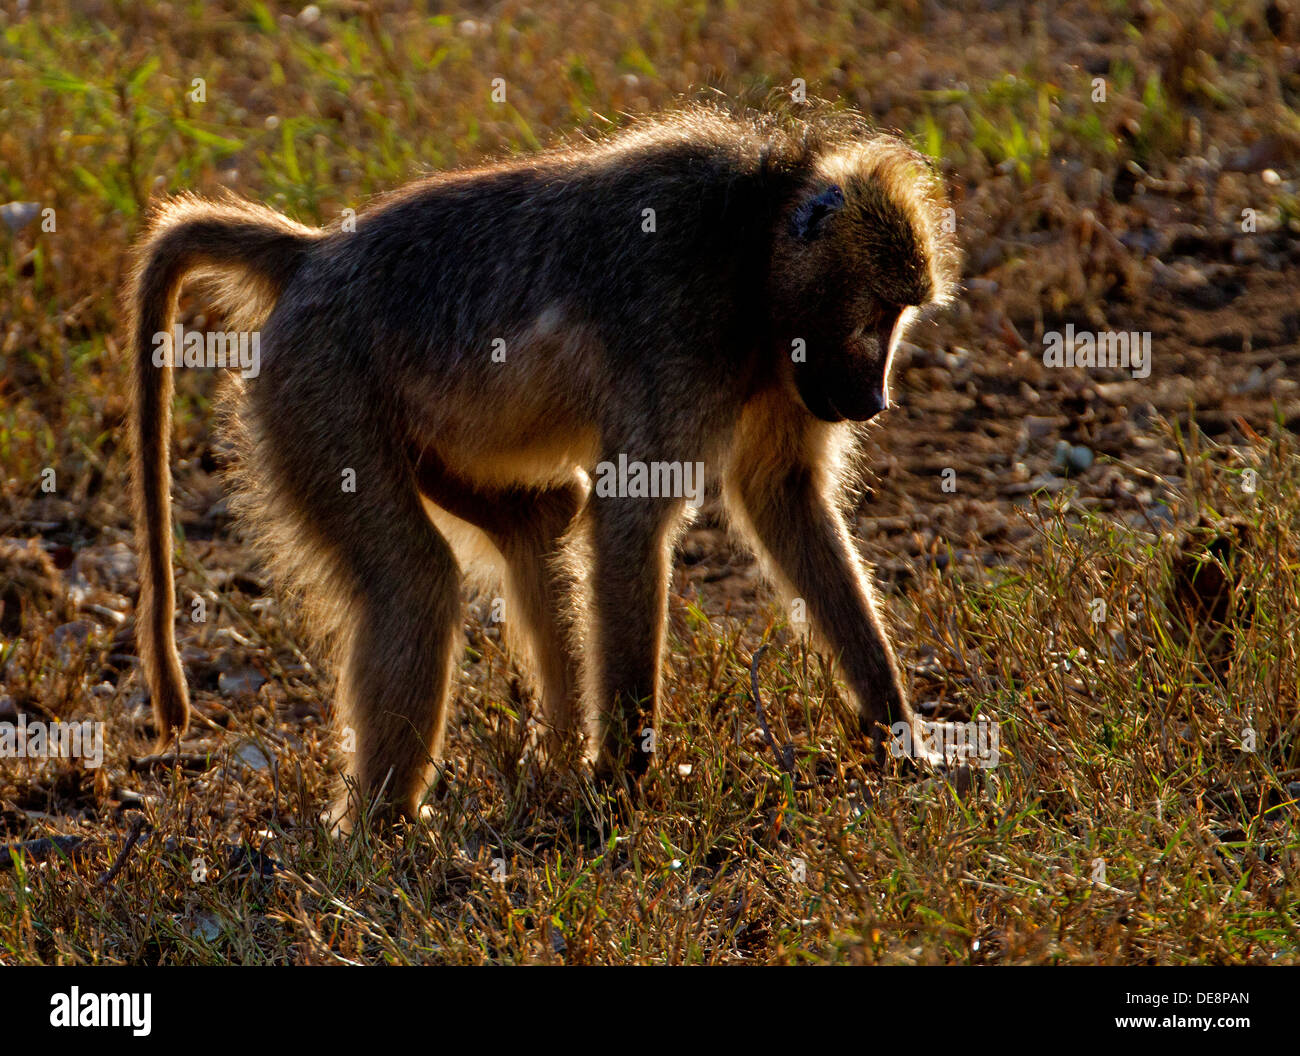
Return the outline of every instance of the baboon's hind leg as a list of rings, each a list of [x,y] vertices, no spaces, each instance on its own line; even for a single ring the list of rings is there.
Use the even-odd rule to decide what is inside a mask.
[[[430,525],[428,534],[411,526],[394,532],[391,521],[387,526],[391,550],[382,566],[373,565],[373,585],[358,592],[351,634],[342,646],[339,691],[339,715],[356,733],[356,753],[348,769],[357,789],[369,801],[381,801],[380,812],[413,817],[428,783],[430,763],[440,754],[452,663],[452,651],[459,610],[459,580],[454,558],[445,542]]]
[[[355,821],[363,805],[379,814],[414,816],[426,787],[431,763],[440,749],[459,609],[459,571],[450,547],[429,520],[420,503],[409,461],[375,434],[362,394],[333,401],[333,414],[325,421],[283,384],[277,396],[270,392],[272,414],[259,414],[269,482],[296,513],[298,559],[291,575],[307,603],[307,620],[319,619],[332,628],[339,667],[336,710],[348,755],[349,797],[338,812],[345,821]]]
[[[579,587],[565,561],[565,538],[582,506],[585,491],[577,482],[543,488],[519,487],[487,490],[473,487],[450,473],[428,454],[418,462],[419,489],[431,502],[483,531],[504,558],[509,596],[506,623],[522,623],[526,645],[531,651],[540,683],[545,729],[538,743],[546,754],[556,757],[577,747],[586,730],[574,608]]]
[[[672,543],[684,504],[680,499],[595,498],[590,506],[593,565],[591,573],[592,631],[596,646],[592,682],[598,708],[599,744],[596,766],[598,774],[609,778],[621,766],[636,778],[647,772],[658,733],[660,671],[667,612]]]

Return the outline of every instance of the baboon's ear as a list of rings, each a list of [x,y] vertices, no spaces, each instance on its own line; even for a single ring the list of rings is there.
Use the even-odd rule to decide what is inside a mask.
[[[793,233],[798,238],[805,241],[812,240],[818,236],[827,217],[838,211],[844,204],[844,194],[838,185],[833,184],[804,200],[795,211],[792,222]]]

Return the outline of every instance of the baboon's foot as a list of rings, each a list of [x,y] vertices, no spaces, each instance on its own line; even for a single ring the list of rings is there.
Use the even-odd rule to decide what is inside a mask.
[[[345,837],[364,827],[372,831],[380,831],[415,821],[423,813],[418,801],[400,805],[384,798],[372,798],[359,795],[354,787],[349,787],[320,818],[332,836]]]
[[[573,771],[580,771],[587,766],[586,751],[581,738],[574,732],[565,732],[544,723],[537,723],[532,726],[519,761],[523,765],[535,766],[542,773]]]

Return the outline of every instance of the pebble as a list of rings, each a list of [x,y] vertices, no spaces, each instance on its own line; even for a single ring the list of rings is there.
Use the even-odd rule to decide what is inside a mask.
[[[1072,445],[1062,439],[1057,445],[1055,450],[1053,467],[1058,474],[1067,476],[1083,473],[1092,466],[1095,457],[1091,449],[1085,445]]]

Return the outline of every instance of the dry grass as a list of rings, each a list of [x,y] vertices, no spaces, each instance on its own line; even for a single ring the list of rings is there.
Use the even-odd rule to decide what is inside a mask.
[[[0,797],[38,819],[32,788],[83,805],[84,822],[58,826],[85,839],[72,860],[17,861],[0,892],[0,949],[15,962],[562,962],[577,963],[861,962],[1251,963],[1296,960],[1299,764],[1296,747],[1300,623],[1300,467],[1293,446],[1262,443],[1239,457],[1217,449],[1188,452],[1189,500],[1212,518],[1238,518],[1260,543],[1215,566],[1232,573],[1232,645],[1221,678],[1211,671],[1204,637],[1180,640],[1170,571],[1184,551],[1204,556],[1205,547],[1044,508],[1034,522],[1040,537],[1025,570],[986,580],[923,571],[895,609],[922,700],[947,716],[990,718],[1000,724],[1000,764],[947,778],[863,766],[864,752],[841,730],[842,702],[824,665],[781,627],[719,623],[680,599],[675,606],[666,720],[655,770],[631,811],[609,805],[581,778],[518,767],[521,732],[508,671],[497,665],[461,708],[427,820],[399,833],[334,841],[314,822],[331,776],[316,718],[293,720],[286,704],[204,708],[222,728],[201,738],[195,773],[131,774],[129,755],[146,751],[142,717],[107,701],[88,712],[107,724],[109,752],[99,772],[58,761],[6,778]],[[775,635],[759,677],[777,742],[793,747],[793,783],[763,739],[748,688],[751,647]],[[48,700],[68,671],[50,637],[34,634],[20,645]],[[106,888],[99,885],[137,811],[153,826]],[[1241,491],[1241,470],[1254,467],[1261,485],[1253,495]],[[494,646],[476,629],[469,652]]]

